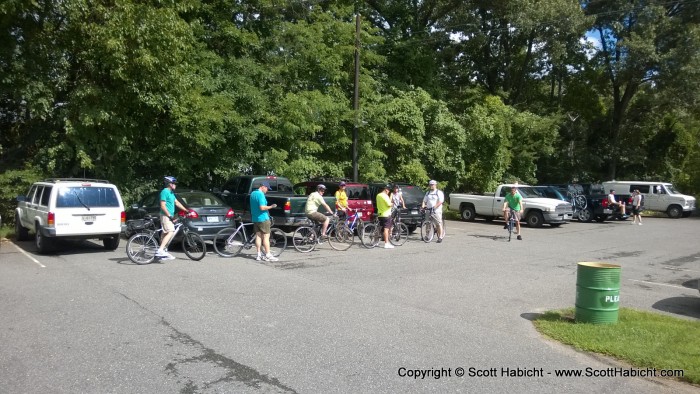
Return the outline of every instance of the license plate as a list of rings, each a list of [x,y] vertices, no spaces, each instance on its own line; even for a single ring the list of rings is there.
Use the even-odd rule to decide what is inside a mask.
[[[416,215],[418,214],[418,210],[413,210],[412,209],[411,214]]]
[[[612,214],[612,210],[608,209],[604,209],[603,212],[605,214]]]
[[[92,222],[96,221],[96,216],[94,215],[85,215],[81,217],[84,222]]]
[[[211,223],[218,222],[219,222],[219,217],[217,216],[207,216],[207,222]]]

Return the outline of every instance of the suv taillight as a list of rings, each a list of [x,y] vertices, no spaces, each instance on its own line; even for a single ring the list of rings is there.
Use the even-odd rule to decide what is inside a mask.
[[[602,204],[603,208],[607,208],[609,204],[608,200],[607,199],[603,199],[602,202]]]
[[[226,214],[226,219],[232,219],[234,216],[234,211],[231,209],[230,208]]]
[[[53,227],[55,224],[55,214],[52,212],[48,212],[47,219],[47,224],[49,227]]]
[[[125,224],[126,220],[126,215],[125,211],[122,211],[121,214],[121,224]]]
[[[284,211],[286,212],[291,211],[291,202],[289,201],[287,201],[284,206]]]

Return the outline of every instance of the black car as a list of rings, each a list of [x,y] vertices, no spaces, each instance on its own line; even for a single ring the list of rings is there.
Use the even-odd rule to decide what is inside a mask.
[[[393,185],[398,185],[402,194],[406,208],[406,210],[401,209],[401,221],[407,225],[409,232],[413,233],[420,224],[422,217],[420,210],[425,194],[424,190],[417,186],[402,182],[389,183]],[[376,201],[377,194],[383,191],[386,184],[386,182],[375,182],[369,184],[372,201],[375,212],[377,212]]]
[[[177,190],[176,197],[179,202],[189,209],[187,213],[179,211],[178,216],[183,217],[187,215],[190,220],[187,223],[189,230],[200,235],[206,240],[213,240],[216,234],[222,229],[233,225],[234,211],[219,198],[209,192],[193,190]],[[160,191],[155,191],[146,195],[136,204],[132,205],[126,213],[127,225],[126,235],[130,236],[131,231],[130,221],[137,221],[147,216],[153,216],[158,218],[160,212]],[[160,226],[159,219],[156,219],[156,225]]]

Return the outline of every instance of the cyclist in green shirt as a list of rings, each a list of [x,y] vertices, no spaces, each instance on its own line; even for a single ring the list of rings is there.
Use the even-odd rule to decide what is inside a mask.
[[[506,226],[503,228],[507,228],[507,223],[509,219],[510,209],[514,210],[516,229],[517,239],[522,241],[521,232],[521,228],[520,223],[521,215],[524,209],[524,203],[521,195],[517,192],[517,187],[513,186],[510,193],[506,195],[503,207],[504,217],[506,221]]]

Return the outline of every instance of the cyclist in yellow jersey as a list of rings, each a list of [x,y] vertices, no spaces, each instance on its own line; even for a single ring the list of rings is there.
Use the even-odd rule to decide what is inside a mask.
[[[346,182],[342,181],[339,184],[339,189],[335,193],[336,203],[336,207],[339,212],[337,213],[341,216],[347,213],[348,205],[348,197],[346,193]]]
[[[389,236],[392,226],[392,220],[391,216],[392,206],[392,202],[389,193],[391,189],[391,185],[386,184],[383,191],[378,194],[376,198],[377,207],[379,222],[383,229],[384,247],[386,249],[395,248],[389,241]]]

